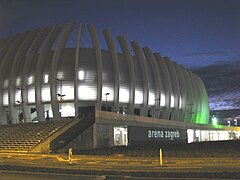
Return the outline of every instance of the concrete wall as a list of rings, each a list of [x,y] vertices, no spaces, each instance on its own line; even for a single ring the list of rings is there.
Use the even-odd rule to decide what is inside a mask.
[[[92,149],[93,147],[93,126],[90,127],[81,134],[78,136],[67,145],[64,149],[65,152],[67,152],[70,147],[74,150],[83,150]]]
[[[74,149],[72,150],[85,150],[99,148],[104,148],[113,147],[114,145],[114,139],[113,125],[97,123],[96,123],[90,127],[81,134],[78,136],[68,144],[65,148],[60,151],[64,151],[63,150],[66,152],[70,147]]]
[[[113,125],[109,124],[94,123],[94,148],[100,148],[113,147],[114,145],[114,134]]]
[[[152,141],[154,143],[160,141],[179,141],[186,142],[186,135],[187,129],[207,130],[211,130],[216,131],[216,130],[235,131],[240,131],[240,128],[236,127],[230,127],[224,126],[214,127],[210,125],[204,125],[177,121],[152,118],[130,115],[124,115],[116,113],[96,110],[95,115],[95,122],[92,126],[87,129],[68,144],[64,149],[65,153],[70,147],[74,150],[84,150],[100,148],[108,148],[114,146],[114,127],[125,126],[129,127],[128,130],[130,134],[132,133],[133,140],[137,140],[139,142],[143,140],[142,142],[148,142]],[[160,132],[164,134],[161,137],[159,134]],[[142,138],[143,135],[147,137]],[[135,129],[132,132],[131,129]],[[131,142],[131,139],[128,141]]]

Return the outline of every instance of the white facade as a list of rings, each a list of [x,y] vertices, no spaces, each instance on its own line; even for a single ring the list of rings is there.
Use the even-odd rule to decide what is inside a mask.
[[[133,114],[143,116],[203,124],[207,124],[209,115],[208,98],[205,88],[200,78],[189,70],[177,64],[168,58],[162,56],[158,53],[154,53],[147,47],[141,48],[138,42],[131,42],[129,45],[127,41],[122,35],[116,37],[122,52],[116,52],[115,43],[109,31],[105,29],[103,33],[107,46],[108,50],[101,50],[100,44],[98,40],[98,36],[94,26],[90,25],[88,29],[93,48],[83,48],[80,43],[83,26],[71,22],[64,27],[57,25],[43,29],[38,29],[31,32],[20,33],[12,37],[2,39],[0,46],[0,114],[2,124],[11,123],[38,121],[42,121],[48,118],[59,119],[60,117],[73,116],[78,116],[78,109],[84,106],[95,106],[98,110],[102,109],[120,113]],[[77,29],[76,48],[65,48],[68,41],[72,32]]]

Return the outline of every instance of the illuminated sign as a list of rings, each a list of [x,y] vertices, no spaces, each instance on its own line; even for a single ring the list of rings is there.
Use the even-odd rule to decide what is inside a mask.
[[[173,140],[174,139],[178,139],[180,138],[180,134],[179,130],[174,131],[168,130],[148,130],[148,138],[152,138],[154,139],[158,138],[167,139]]]
[[[183,129],[173,129],[163,128],[145,127],[140,127],[128,126],[128,138],[130,142],[135,143],[145,142],[168,141],[186,141],[187,137],[187,131]]]

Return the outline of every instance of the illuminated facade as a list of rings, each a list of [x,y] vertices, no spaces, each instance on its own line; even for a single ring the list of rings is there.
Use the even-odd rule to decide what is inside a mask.
[[[93,25],[88,26],[88,30],[92,44],[92,48],[81,47],[81,37],[83,30],[82,24],[78,25],[71,22],[65,26],[57,25],[43,29],[37,29],[30,32],[20,33],[14,36],[0,40],[0,117],[1,124],[22,122],[42,121],[48,118],[59,119],[60,117],[79,116],[79,108],[87,106],[95,106],[95,109],[131,115],[134,115],[193,123],[202,124],[207,124],[209,117],[208,97],[202,80],[194,73],[166,57],[162,57],[159,53],[154,53],[147,47],[141,48],[138,42],[133,41],[129,44],[123,36],[119,35],[117,39],[121,52],[117,52],[116,44],[113,39],[110,33],[106,28],[103,32],[103,36],[106,42],[107,50],[101,50],[96,30]],[[66,46],[68,41],[71,41],[70,35],[77,30],[75,47],[70,48]]]

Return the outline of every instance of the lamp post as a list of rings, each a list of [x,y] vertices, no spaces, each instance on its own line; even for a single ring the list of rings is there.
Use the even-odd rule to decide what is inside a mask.
[[[64,96],[66,96],[66,95],[62,93],[62,87],[63,79],[62,78],[58,79],[59,78],[55,79],[58,81],[56,82],[60,82],[60,89],[59,87],[60,91],[61,92],[57,93],[57,95],[59,99],[59,110],[61,114],[62,106],[62,101]]]
[[[106,99],[106,111],[108,111],[107,96],[111,94],[108,92],[108,93],[105,93]]]
[[[156,98],[155,101],[155,110],[158,111],[159,111],[159,118],[161,118],[161,111],[163,111],[164,107],[165,106],[161,106],[161,102],[160,99],[161,101],[160,97],[158,98]]]
[[[158,110],[160,109],[160,98],[156,98],[155,101],[155,109]]]
[[[22,114],[21,109],[19,106],[18,111],[18,117],[19,123],[22,123],[22,119],[21,112]],[[23,103],[22,101],[17,100],[16,103],[20,105],[24,104]]]
[[[192,123],[192,115],[195,113],[192,111],[193,105],[193,103],[189,103],[188,106],[188,114],[190,115],[191,119],[190,119]]]
[[[24,120],[23,111],[23,103],[24,103],[23,99],[22,95],[23,97],[22,91],[24,90],[26,90],[20,87],[16,87],[17,90],[20,90],[20,100],[16,100],[16,103],[20,105],[21,107],[22,105],[22,110],[20,106],[18,109],[18,117],[19,123],[20,123],[24,122],[21,120]]]

